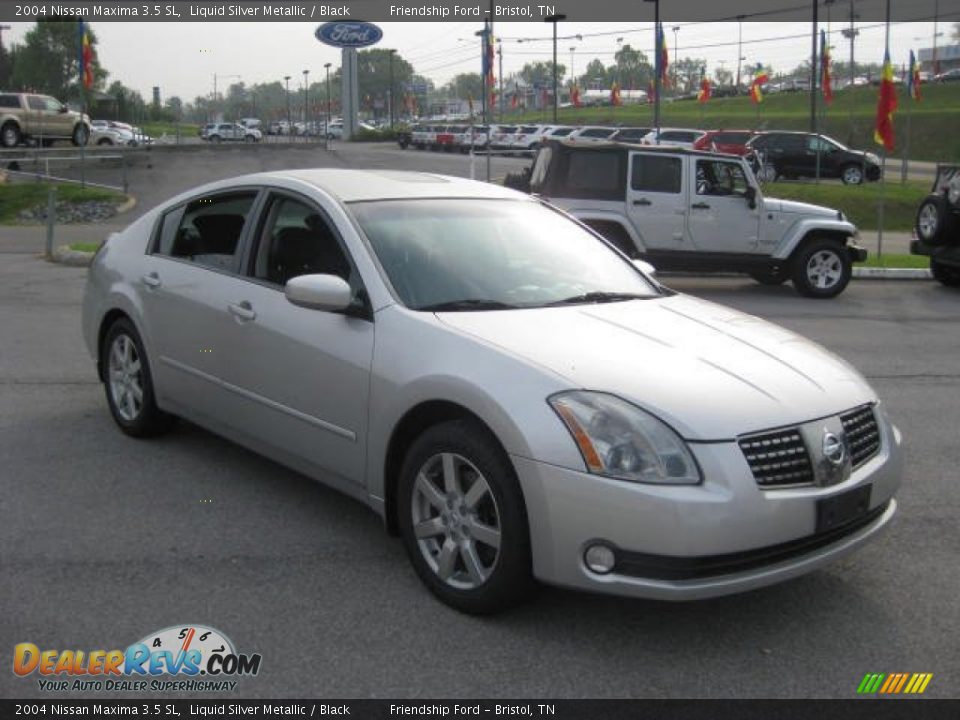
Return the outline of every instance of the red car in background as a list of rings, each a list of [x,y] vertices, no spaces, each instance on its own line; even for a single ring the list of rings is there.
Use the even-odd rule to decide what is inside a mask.
[[[755,133],[750,130],[710,130],[693,143],[693,148],[699,150],[713,151],[745,156],[750,151],[745,145]]]

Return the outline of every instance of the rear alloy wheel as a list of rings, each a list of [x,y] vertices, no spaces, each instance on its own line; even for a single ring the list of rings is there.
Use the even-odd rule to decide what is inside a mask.
[[[775,182],[778,177],[778,173],[776,167],[771,164],[765,164],[760,168],[757,178],[764,183],[770,183]]]
[[[246,135],[245,138],[245,142],[250,143],[256,142],[256,137],[253,135]]]
[[[172,424],[175,418],[161,410],[156,406],[149,365],[139,335],[130,321],[124,318],[116,321],[107,332],[101,351],[101,363],[104,368],[106,396],[111,413],[115,421],[123,432],[134,437],[144,437],[165,432]]]
[[[841,173],[841,179],[844,184],[851,185],[858,185],[863,183],[864,175],[862,168],[860,166],[851,164],[844,167]]]
[[[844,246],[834,241],[825,239],[814,241],[806,245],[795,257],[792,275],[792,280],[797,291],[804,296],[816,298],[832,298],[841,293],[849,282],[852,272],[852,265],[848,252]]]
[[[530,542],[523,498],[514,470],[505,454],[484,428],[476,423],[464,420],[444,423],[430,428],[414,442],[407,455],[401,472],[398,499],[399,524],[407,553],[420,578],[441,601],[461,611],[477,614],[497,612],[521,601],[532,585]]]
[[[19,127],[13,122],[8,122],[0,130],[0,142],[5,147],[10,148],[15,147],[20,143],[22,138]]]
[[[942,284],[948,287],[960,287],[960,267],[948,265],[931,258],[930,265],[931,272],[934,278]]]

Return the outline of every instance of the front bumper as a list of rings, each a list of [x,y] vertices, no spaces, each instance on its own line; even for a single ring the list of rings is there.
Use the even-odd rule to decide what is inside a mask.
[[[516,456],[512,457],[524,493],[530,527],[535,577],[547,583],[595,592],[665,600],[691,600],[736,593],[794,578],[828,564],[858,548],[889,524],[898,507],[893,497],[901,476],[900,433],[883,419],[881,450],[840,484],[827,487],[801,487],[760,490],[736,442],[691,445],[706,479],[698,486],[656,486],[617,481]],[[827,533],[816,534],[816,502],[870,484],[869,512],[852,524]],[[617,562],[608,574],[593,573],[584,562],[585,549],[599,543],[613,549]]]
[[[851,243],[846,246],[851,262],[866,262],[868,255],[868,251],[861,246]]]

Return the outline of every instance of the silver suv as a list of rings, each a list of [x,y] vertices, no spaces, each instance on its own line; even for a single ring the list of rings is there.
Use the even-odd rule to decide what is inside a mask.
[[[530,177],[530,190],[587,224],[631,257],[644,259],[660,270],[743,272],[764,284],[775,285],[791,279],[798,292],[809,297],[830,298],[842,292],[851,277],[852,263],[866,260],[867,251],[851,242],[859,231],[840,211],[802,203],[764,197],[748,163],[738,156],[695,151],[678,147],[646,147],[617,143],[575,144],[557,141],[548,143],[539,153]]]

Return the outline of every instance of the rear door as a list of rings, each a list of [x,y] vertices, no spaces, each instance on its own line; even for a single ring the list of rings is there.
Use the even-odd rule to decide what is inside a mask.
[[[626,211],[634,228],[641,237],[643,244],[648,251],[686,251],[691,249],[686,238],[686,196],[683,190],[684,156],[658,152],[631,152],[627,191]]]

